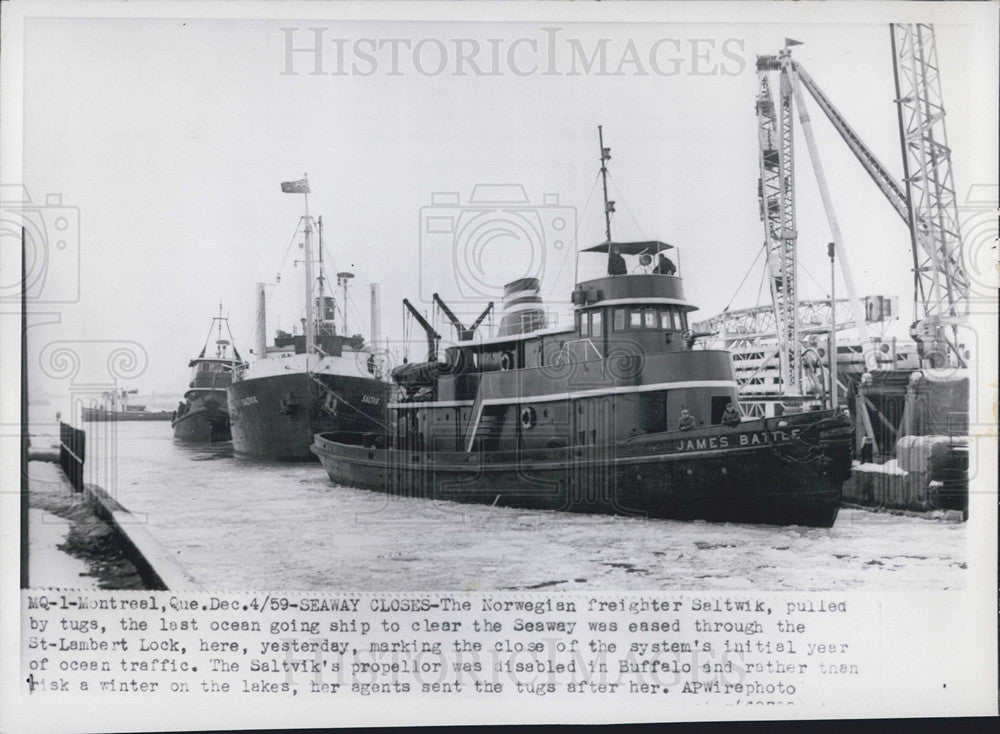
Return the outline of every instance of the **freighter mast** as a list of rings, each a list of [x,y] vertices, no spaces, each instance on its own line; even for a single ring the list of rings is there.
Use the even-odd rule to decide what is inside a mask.
[[[304,196],[304,202],[305,212],[304,216],[305,226],[304,249],[305,293],[306,304],[305,323],[305,353],[308,355],[313,353],[315,348],[315,323],[314,306],[312,294],[312,283],[313,279],[312,268],[312,223],[308,207],[308,196],[310,192],[307,177],[304,173],[300,189]]]
[[[319,236],[319,247],[318,260],[319,266],[317,303],[319,304],[319,313],[318,317],[321,321],[325,321],[325,313],[326,305],[324,297],[325,293],[324,285],[325,279],[325,275],[323,258],[324,242],[323,217],[319,216],[317,221]],[[326,330],[321,330],[324,334]]]

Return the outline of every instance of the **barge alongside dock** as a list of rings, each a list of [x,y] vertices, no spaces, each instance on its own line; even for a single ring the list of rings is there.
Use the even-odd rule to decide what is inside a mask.
[[[146,405],[131,403],[129,396],[138,394],[138,390],[121,388],[102,393],[100,405],[83,406],[82,411],[82,421],[87,422],[144,421],[168,421],[173,419],[173,412],[167,410],[155,411],[147,410]]]

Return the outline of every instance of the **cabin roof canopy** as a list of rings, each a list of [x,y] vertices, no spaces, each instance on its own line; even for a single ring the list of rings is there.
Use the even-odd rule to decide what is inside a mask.
[[[619,248],[619,252],[624,255],[637,255],[647,252],[651,254],[656,254],[669,249],[673,249],[673,245],[658,241],[639,241],[635,242],[606,242],[581,250],[584,252],[607,253],[610,247],[615,247]]]

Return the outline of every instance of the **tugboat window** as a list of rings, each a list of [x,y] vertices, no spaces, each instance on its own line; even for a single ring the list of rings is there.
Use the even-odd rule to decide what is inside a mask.
[[[660,328],[663,330],[670,330],[672,326],[670,318],[670,309],[664,309],[659,311],[660,319]]]
[[[637,310],[633,309],[635,310],[630,310],[630,329],[637,330],[641,329],[641,324],[642,314],[641,310]]]
[[[657,324],[656,313],[655,309],[647,308],[644,312],[644,328],[649,329],[657,329]]]
[[[589,323],[587,314],[582,314],[578,316],[579,324],[579,328],[578,328],[580,335],[585,337],[589,335]]]
[[[614,322],[613,327],[615,331],[624,331],[626,327],[626,309],[622,308],[616,308],[614,311]]]
[[[591,327],[591,336],[598,338],[602,336],[602,312],[595,312],[592,314]]]

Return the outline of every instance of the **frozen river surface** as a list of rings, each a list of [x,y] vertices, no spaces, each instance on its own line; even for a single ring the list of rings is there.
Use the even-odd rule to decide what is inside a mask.
[[[108,457],[98,469],[107,488],[129,509],[145,518],[152,532],[208,590],[356,590],[379,591],[536,589],[599,590],[750,589],[835,590],[939,589],[964,587],[966,574],[966,526],[961,523],[843,509],[833,529],[683,522],[510,509],[397,498],[373,492],[333,486],[319,464],[262,464],[233,457],[230,444],[192,449],[173,440],[169,423],[121,423],[110,443],[88,441],[88,463]]]

